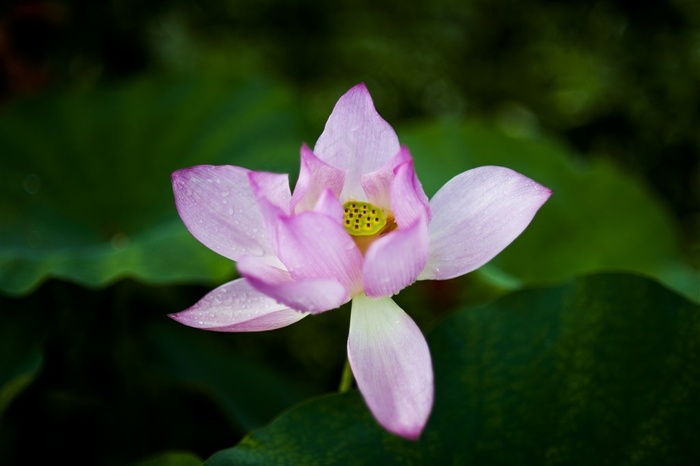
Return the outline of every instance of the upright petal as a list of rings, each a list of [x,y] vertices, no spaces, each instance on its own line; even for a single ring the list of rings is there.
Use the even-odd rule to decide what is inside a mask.
[[[252,332],[276,329],[292,324],[304,318],[307,314],[293,310],[277,302],[273,299],[257,291],[244,279],[237,279],[213,290],[189,309],[169,316],[182,324],[202,329],[225,332]]]
[[[329,189],[322,192],[313,208],[314,212],[323,214],[335,221],[341,226],[343,223],[344,209],[342,204],[338,200],[337,196]]]
[[[366,195],[369,202],[385,210],[391,210],[391,203],[390,188],[395,176],[394,170],[400,165],[411,160],[410,154],[406,148],[402,146],[399,152],[392,157],[386,164],[374,172],[363,174],[361,177],[361,185]]]
[[[431,211],[428,199],[416,175],[412,159],[409,157],[407,161],[394,168],[395,176],[392,181],[390,190],[392,210],[396,221],[399,228],[404,228],[409,225],[414,223],[419,218],[424,218],[428,223],[431,219]]]
[[[430,202],[433,218],[429,226],[430,238],[430,255],[425,269],[419,279],[449,279],[475,270],[489,261],[520,235],[531,221],[538,210],[551,195],[551,190],[512,170],[502,167],[486,166],[473,169],[456,176],[442,187]]]
[[[349,300],[350,296],[345,287],[335,279],[325,278],[295,279],[284,267],[276,258],[247,256],[240,259],[237,263],[238,270],[256,290],[284,305],[299,311],[314,313],[318,313],[337,308]]]
[[[256,195],[249,181],[250,171],[240,167],[201,165],[176,171],[171,175],[177,209],[185,225],[195,238],[214,251],[235,261],[245,255],[262,255],[273,250],[265,231],[264,221],[258,205]]]
[[[347,171],[345,186],[341,195],[342,199],[354,198],[360,200],[365,199],[360,183],[361,175],[373,172],[380,168],[399,151],[398,139],[394,130],[376,111],[371,97],[365,85],[359,83],[340,98],[329,118],[323,131],[314,148],[314,152],[320,159],[333,166]]]
[[[292,211],[297,213],[306,210],[311,210],[318,200],[324,190],[330,189],[337,198],[340,195],[345,181],[345,171],[327,164],[320,159],[304,144],[301,150],[301,165],[299,177],[292,198]]]
[[[432,407],[434,390],[432,365],[428,346],[420,330],[410,317],[389,298],[371,299],[361,294],[353,298],[348,345],[348,357],[359,388],[370,410],[381,425],[389,431],[414,441],[419,437],[427,421]]]
[[[370,297],[377,297],[392,296],[416,281],[418,276],[424,268],[429,255],[429,240],[427,224],[424,218],[418,218],[411,227],[393,231],[377,240],[368,247],[363,266],[363,280],[365,294]]]

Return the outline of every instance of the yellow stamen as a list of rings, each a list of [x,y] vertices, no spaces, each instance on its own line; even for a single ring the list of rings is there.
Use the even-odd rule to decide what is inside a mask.
[[[367,202],[355,201],[349,201],[344,204],[344,216],[343,220],[346,231],[354,236],[370,236],[378,233],[388,224],[383,210]]]

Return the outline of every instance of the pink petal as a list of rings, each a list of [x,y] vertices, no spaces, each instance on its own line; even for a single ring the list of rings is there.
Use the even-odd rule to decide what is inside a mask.
[[[297,213],[306,210],[312,209],[324,190],[330,190],[337,198],[340,194],[345,180],[345,171],[327,164],[321,160],[304,144],[301,150],[301,165],[299,177],[292,198],[292,211]]]
[[[176,171],[171,175],[177,209],[185,225],[195,238],[214,251],[234,261],[245,255],[261,255],[271,251],[272,247],[265,231],[264,221],[257,202],[257,197],[249,181],[250,171],[240,167],[201,165]]]
[[[237,279],[215,289],[190,308],[176,314],[171,314],[170,317],[182,324],[202,329],[225,332],[253,332],[277,329],[294,323],[308,315],[288,308],[278,303],[273,299],[257,291],[244,279]]]
[[[399,150],[398,139],[394,130],[376,111],[371,97],[365,85],[358,84],[341,97],[335,106],[314,148],[314,153],[323,161],[337,168],[347,171],[345,186],[341,195],[342,199],[354,198],[360,200],[365,199],[360,183],[360,178],[364,174],[376,171],[391,159]]]
[[[433,372],[428,346],[420,330],[410,317],[389,298],[371,299],[361,294],[353,298],[348,345],[348,357],[359,388],[370,410],[381,425],[391,432],[411,440],[418,439],[428,419],[433,404]]]
[[[402,146],[401,150],[382,167],[374,172],[365,174],[361,176],[361,185],[370,203],[385,210],[391,210],[390,189],[395,176],[394,172],[395,168],[411,159],[409,152]]]
[[[354,295],[361,290],[361,279],[362,255],[349,234],[345,230],[340,221],[321,213],[306,211],[294,217],[281,219],[278,225],[278,256],[295,279],[332,279],[343,285],[350,295]]]
[[[277,226],[280,218],[286,217],[290,215],[291,205],[291,195],[289,190],[288,177],[286,174],[282,175],[264,172],[250,172],[249,177],[251,185],[255,194],[265,227],[265,233],[270,244],[277,245]]]
[[[363,268],[363,275],[364,289],[367,296],[374,297],[392,296],[415,281],[425,266],[429,253],[429,240],[427,224],[421,217],[408,228],[396,230],[376,240],[367,251]]]
[[[285,214],[289,215],[291,203],[291,195],[289,187],[288,174],[280,174],[265,172],[258,172],[250,171],[249,176],[250,184],[255,194],[258,199],[264,198],[273,205],[278,208]]]
[[[519,236],[531,221],[538,210],[551,195],[551,190],[512,170],[502,167],[486,166],[473,169],[456,176],[442,187],[430,202],[433,218],[429,226],[430,238],[430,256],[425,269],[419,279],[448,279],[473,271],[489,261]]]
[[[432,215],[428,199],[416,175],[412,160],[409,155],[408,160],[395,168],[395,177],[391,184],[391,204],[393,213],[398,226],[402,228],[414,223],[419,218],[424,218],[429,222]]]
[[[323,214],[332,219],[341,226],[343,223],[344,209],[338,199],[336,194],[332,193],[330,189],[323,192],[316,203],[313,207],[314,212]]]
[[[298,280],[294,279],[281,263],[275,264],[276,258],[263,258],[248,256],[240,259],[237,264],[237,269],[256,290],[289,307],[303,312],[318,313],[337,308],[348,301],[350,297],[345,287],[334,279],[304,279]]]

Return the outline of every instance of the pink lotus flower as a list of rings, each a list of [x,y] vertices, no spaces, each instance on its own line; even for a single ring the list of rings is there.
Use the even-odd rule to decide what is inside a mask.
[[[322,313],[352,301],[347,355],[358,386],[375,419],[387,430],[409,439],[417,439],[427,422],[433,403],[433,371],[427,342],[414,322],[390,297],[419,279],[450,279],[475,270],[493,258],[523,231],[552,191],[510,169],[492,166],[471,169],[452,178],[429,202],[415,173],[412,159],[407,149],[400,146],[393,128],[377,114],[367,88],[361,83],[348,91],[337,103],[313,151],[302,145],[300,176],[292,194],[287,175],[251,171],[240,167],[202,165],[176,171],[172,177],[177,209],[188,230],[207,247],[237,263],[240,278],[216,288],[189,309],[171,316],[182,324],[213,331],[238,332],[270,330],[289,325],[311,314]]]

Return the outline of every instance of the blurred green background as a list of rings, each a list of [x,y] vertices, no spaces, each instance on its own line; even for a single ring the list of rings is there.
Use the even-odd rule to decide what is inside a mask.
[[[425,434],[434,447],[442,427],[474,441],[446,440],[443,449],[469,448],[475,456],[453,456],[477,464],[518,464],[526,458],[548,464],[571,464],[580,450],[604,464],[694,464],[700,457],[686,431],[698,431],[699,350],[700,252],[700,2],[507,1],[337,2],[133,0],[104,2],[13,1],[0,9],[0,464],[42,463],[65,457],[78,464],[199,464],[306,398],[336,391],[344,361],[349,311],[344,308],[271,333],[215,334],[182,327],[165,317],[191,305],[211,288],[236,276],[234,266],[193,240],[175,213],[169,177],[172,170],[200,163],[231,164],[297,175],[300,143],[314,144],[337,98],[359,81],[367,83],[378,110],[412,151],[420,178],[429,196],[455,174],[478,165],[506,165],[554,189],[554,194],[522,237],[484,269],[454,281],[416,284],[396,298],[429,336],[435,365],[461,382],[439,388],[434,421]],[[372,432],[385,462],[428,464],[435,449],[415,450],[375,432],[355,394],[312,402],[293,412],[311,432],[324,413],[361,412],[347,423],[347,433]],[[557,424],[548,417],[533,430],[529,411],[513,423],[503,421],[523,403],[553,418],[568,416],[555,450],[529,441]],[[303,439],[281,440],[286,417],[247,446],[284,452]],[[269,465],[275,456],[250,457],[222,456],[212,461]],[[556,404],[535,392],[551,393],[565,379],[573,388]],[[633,386],[639,409],[607,409],[622,404]],[[322,431],[331,443],[346,432],[335,423]],[[640,432],[617,444],[603,439],[621,432]],[[463,333],[439,323],[455,313]],[[459,401],[485,390],[494,395],[481,401]],[[489,320],[492,315],[517,315],[513,323]],[[488,356],[456,358],[460,348]],[[661,407],[644,404],[660,397],[672,401]],[[468,422],[481,416],[487,421],[481,430]],[[447,400],[463,418],[446,415]],[[537,340],[541,351],[522,351]],[[490,432],[482,443],[474,432]]]

